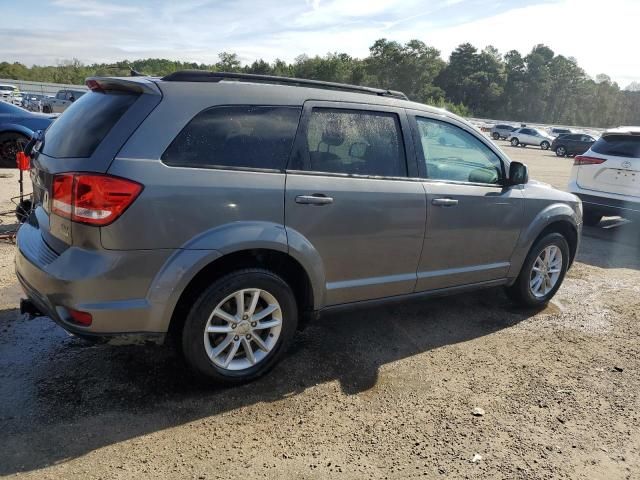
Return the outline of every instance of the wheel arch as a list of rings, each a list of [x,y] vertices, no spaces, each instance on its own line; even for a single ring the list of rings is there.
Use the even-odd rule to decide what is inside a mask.
[[[18,134],[24,136],[28,139],[32,136],[34,132],[30,129],[21,125],[17,124],[4,124],[0,130],[0,135],[7,134]]]
[[[519,241],[511,260],[511,267],[508,276],[514,282],[521,269],[525,259],[531,248],[540,238],[549,233],[556,232],[562,234],[566,238],[570,248],[570,258],[569,267],[573,263],[579,247],[580,237],[580,228],[574,211],[569,205],[562,203],[554,203],[541,211],[529,225],[521,234]]]
[[[312,283],[308,273],[301,263],[287,253],[279,250],[267,248],[254,248],[252,249],[243,249],[219,255],[204,265],[191,277],[182,290],[168,320],[167,331],[171,334],[179,334],[190,307],[198,296],[206,287],[219,278],[236,270],[247,268],[262,268],[272,271],[284,279],[292,289],[296,298],[302,324],[309,312],[313,311],[315,298]]]

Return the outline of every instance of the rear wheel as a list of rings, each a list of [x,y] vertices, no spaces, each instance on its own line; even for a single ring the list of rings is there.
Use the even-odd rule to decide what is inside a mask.
[[[558,233],[550,233],[537,241],[531,249],[523,265],[521,272],[513,285],[507,288],[507,293],[514,301],[525,306],[534,307],[546,304],[555,294],[561,285],[568,268],[570,253],[569,246],[564,236]]]
[[[548,150],[550,146],[550,143],[548,141],[545,141],[541,142],[540,146],[542,150]]]
[[[566,156],[567,152],[566,148],[563,146],[558,146],[555,152],[558,157],[562,157]]]
[[[517,146],[519,145],[519,141],[516,137],[512,138],[510,142],[512,146],[516,147]]]
[[[16,154],[24,149],[24,148],[28,142],[28,138],[22,134],[11,132],[0,134],[0,168],[17,168],[16,158]]]
[[[234,272],[216,281],[201,294],[189,313],[184,325],[182,335],[182,350],[188,364],[202,376],[219,383],[235,384],[250,381],[264,374],[274,366],[284,353],[297,328],[297,306],[292,290],[279,276],[267,270],[259,269],[247,269]]]
[[[42,108],[42,112],[45,113],[49,114],[52,113],[52,108],[48,105],[44,105]]]
[[[500,137],[499,133],[495,132],[492,135],[493,139],[495,140],[499,140],[500,138]]]
[[[595,226],[599,224],[603,217],[603,215],[602,214],[595,211],[585,210],[583,213],[583,223],[588,226]]]

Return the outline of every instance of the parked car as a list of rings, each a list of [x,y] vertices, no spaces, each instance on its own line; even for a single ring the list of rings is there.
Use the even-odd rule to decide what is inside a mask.
[[[528,127],[522,127],[524,128],[519,128],[510,133],[508,139],[512,146],[520,146],[525,147],[528,145],[540,146],[541,150],[546,150],[550,148],[553,138],[545,132],[539,129]]]
[[[582,154],[588,150],[595,141],[595,138],[589,135],[577,133],[575,134],[561,134],[553,140],[550,149],[555,152],[557,156],[561,157]]]
[[[620,216],[630,219],[640,219],[640,126],[622,127],[605,131],[599,139],[584,154],[575,157],[568,189],[582,199],[584,207],[584,222],[588,225],[597,225],[604,216]]]
[[[52,98],[48,98],[43,101],[43,112],[48,113],[62,113],[74,102],[87,92],[86,91],[76,90],[69,90],[65,89],[57,92],[56,96]]]
[[[20,107],[4,102],[0,102],[0,168],[16,168],[16,156],[17,152],[22,150],[35,131],[46,129],[56,116],[34,113],[26,110]]]
[[[35,112],[42,112],[42,105],[43,101],[48,97],[42,94],[29,93],[23,92],[22,97],[22,102],[21,107],[27,110]]]
[[[559,135],[566,134],[576,133],[577,132],[573,132],[571,129],[565,128],[553,127],[549,129],[549,135],[553,137],[558,137]]]
[[[510,133],[514,131],[517,128],[510,125],[504,124],[497,124],[492,127],[490,131],[491,137],[495,140],[503,139],[507,139]]]
[[[396,301],[502,285],[517,302],[530,306],[542,306],[554,296],[575,256],[581,229],[581,205],[577,197],[529,179],[526,166],[513,161],[464,119],[443,110],[410,102],[399,92],[307,80],[201,71],[173,73],[163,78],[91,78],[87,82],[92,91],[78,100],[49,128],[33,152],[34,210],[17,234],[16,274],[29,298],[21,303],[22,312],[48,316],[73,334],[87,337],[123,335],[128,341],[175,335],[189,366],[206,378],[229,383],[244,382],[263,374],[281,358],[300,323],[323,312],[375,302]]]
[[[22,101],[22,96],[17,86],[8,84],[0,84],[0,100],[16,105],[20,105]]]

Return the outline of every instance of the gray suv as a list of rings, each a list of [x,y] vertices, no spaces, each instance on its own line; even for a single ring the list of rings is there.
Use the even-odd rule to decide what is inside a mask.
[[[16,272],[28,298],[22,301],[21,310],[32,315],[46,315],[77,336],[163,339],[168,333],[175,336],[190,367],[211,380],[234,383],[250,380],[266,372],[282,356],[298,327],[319,313],[354,306],[501,286],[518,302],[528,306],[544,305],[556,293],[577,251],[581,228],[581,203],[575,196],[528,179],[527,168],[506,155],[464,120],[444,110],[410,102],[399,92],[295,79],[205,72],[178,72],[163,78],[91,78],[87,82],[89,90],[38,138],[31,152],[35,207],[17,236]]]

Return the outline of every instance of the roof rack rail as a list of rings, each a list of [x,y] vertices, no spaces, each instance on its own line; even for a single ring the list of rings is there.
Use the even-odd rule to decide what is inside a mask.
[[[385,96],[407,100],[409,99],[403,92],[385,89],[323,81],[288,77],[226,72],[215,72],[199,70],[185,70],[172,73],[162,78],[163,81],[200,82],[218,82],[224,80],[246,81],[256,83],[264,83],[307,87],[364,93],[381,96]]]

